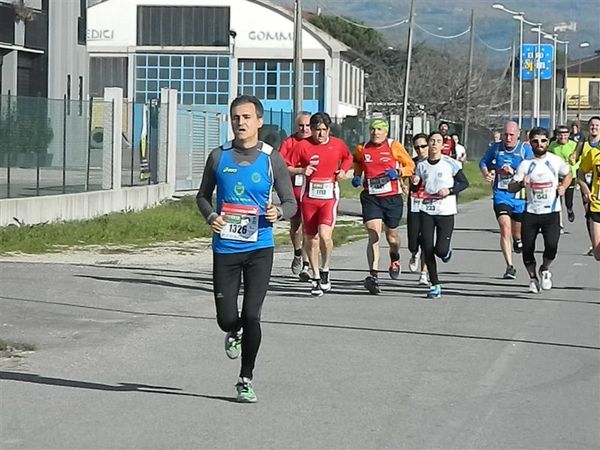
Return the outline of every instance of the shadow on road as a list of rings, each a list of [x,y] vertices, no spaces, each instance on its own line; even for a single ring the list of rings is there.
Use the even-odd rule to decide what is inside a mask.
[[[8,380],[38,384],[65,387],[94,390],[118,392],[135,392],[195,397],[237,403],[236,399],[232,397],[214,396],[201,394],[182,392],[180,388],[157,386],[133,383],[119,383],[115,385],[51,377],[46,377],[35,374],[16,372],[0,371],[0,380]]]

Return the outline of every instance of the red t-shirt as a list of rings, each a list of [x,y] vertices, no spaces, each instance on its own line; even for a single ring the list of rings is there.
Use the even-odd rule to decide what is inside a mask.
[[[334,137],[330,137],[328,142],[323,144],[317,144],[310,138],[300,141],[289,159],[288,165],[294,167],[306,167],[310,165],[315,166],[316,170],[307,178],[312,179],[324,179],[334,181],[336,177],[336,172],[340,170],[348,171],[352,167],[353,157],[344,141]]]
[[[456,159],[456,155],[455,144],[454,140],[450,137],[447,136],[443,138],[444,141],[442,150],[442,154],[449,156],[455,159]]]
[[[298,138],[296,134],[294,134],[284,139],[280,146],[279,152],[282,157],[288,166],[292,166],[289,161],[290,157],[293,153],[299,142],[305,140],[305,138]]]

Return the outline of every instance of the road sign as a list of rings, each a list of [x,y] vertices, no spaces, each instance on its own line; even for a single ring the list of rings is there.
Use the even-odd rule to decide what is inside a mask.
[[[522,80],[531,80],[537,77],[537,71],[535,67],[537,44],[523,44],[521,52],[521,60],[523,63],[521,67],[521,74]],[[539,66],[541,79],[551,79],[553,75],[553,46],[550,44],[541,44],[540,49]]]

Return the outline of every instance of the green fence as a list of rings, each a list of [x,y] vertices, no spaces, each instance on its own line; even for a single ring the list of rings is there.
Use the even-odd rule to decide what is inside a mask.
[[[74,101],[12,96],[0,96],[0,198],[13,198],[83,192],[111,188],[105,181],[111,177],[106,172],[110,167],[110,160],[112,153],[112,143],[105,141],[103,133],[98,134],[97,130],[103,130],[107,124],[112,124],[112,104],[100,101]]]

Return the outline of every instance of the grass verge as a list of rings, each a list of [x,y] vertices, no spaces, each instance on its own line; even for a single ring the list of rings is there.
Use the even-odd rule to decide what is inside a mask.
[[[167,201],[154,208],[136,212],[113,213],[96,219],[77,222],[35,225],[22,227],[10,227],[0,228],[0,255],[15,252],[34,254],[56,252],[93,245],[111,247],[110,253],[119,252],[118,246],[127,246],[134,247],[122,249],[123,252],[132,252],[137,247],[143,247],[157,243],[171,241],[182,242],[197,238],[208,238],[212,235],[210,228],[198,214],[194,197],[185,197],[179,200]],[[482,179],[476,162],[467,162],[463,170],[470,183],[470,187],[459,196],[460,203],[491,196],[491,186]],[[363,226],[354,222],[345,224],[339,221],[334,236],[334,243],[337,246],[366,236]],[[343,198],[358,199],[361,189],[352,187],[350,179],[340,181],[341,194]],[[276,243],[283,244],[288,242],[287,232],[276,235]]]

